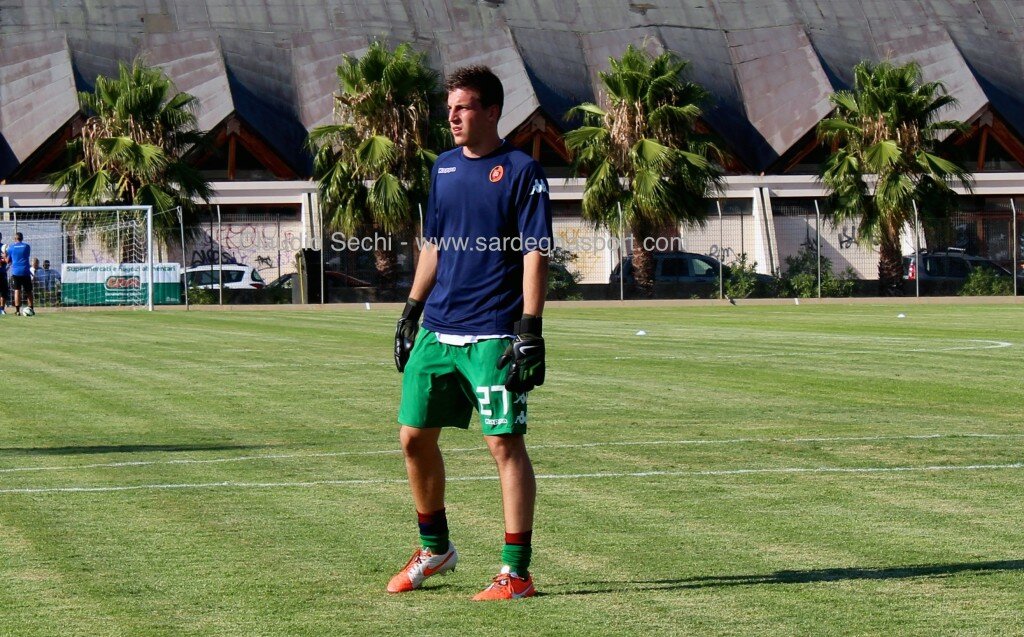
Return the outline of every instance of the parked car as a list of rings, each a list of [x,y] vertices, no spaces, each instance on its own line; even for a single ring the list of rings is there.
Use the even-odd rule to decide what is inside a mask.
[[[241,264],[229,264],[219,265],[215,264],[189,267],[185,269],[184,280],[186,287],[202,289],[218,289],[222,281],[224,289],[241,289],[245,290],[262,289],[266,284],[264,280],[253,266]]]
[[[372,286],[370,282],[363,280],[341,272],[331,271],[324,272],[326,282],[329,289],[351,287],[367,287]],[[277,278],[268,285],[268,289],[284,289],[289,290],[293,288],[298,275],[296,273],[287,273]]]
[[[921,294],[956,294],[966,281],[972,272],[979,269],[987,270],[1001,278],[1011,279],[1013,275],[1005,268],[987,258],[967,254],[963,250],[950,249],[935,252],[921,251],[916,260],[913,254],[903,256],[903,276],[909,293],[913,293],[919,280]],[[1018,284],[1024,283],[1024,273],[1018,276]]]
[[[684,252],[655,252],[651,254],[655,264],[654,277],[656,295],[687,297],[696,295],[702,297],[717,297],[719,290],[718,279],[720,271],[720,262],[713,257],[696,253]],[[626,256],[611,272],[609,283],[613,293],[617,293],[620,283],[620,272],[625,272],[624,284],[628,288],[635,286],[635,281],[632,256]],[[776,281],[775,277],[764,274],[757,274],[757,283],[770,286]],[[721,266],[721,273],[727,280],[731,273],[729,266]]]

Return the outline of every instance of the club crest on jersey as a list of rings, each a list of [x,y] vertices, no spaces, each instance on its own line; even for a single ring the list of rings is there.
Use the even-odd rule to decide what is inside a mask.
[[[504,169],[502,165],[497,165],[490,171],[489,175],[489,179],[492,183],[496,183],[500,181],[503,177],[504,173]]]

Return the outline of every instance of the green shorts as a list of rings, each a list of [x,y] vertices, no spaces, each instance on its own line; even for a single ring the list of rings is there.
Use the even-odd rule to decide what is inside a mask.
[[[508,339],[489,339],[463,346],[447,345],[439,342],[435,333],[421,327],[404,372],[401,401],[398,418],[400,424],[418,428],[455,427],[468,428],[474,406],[478,410],[483,435],[525,434],[527,426],[527,393],[513,393],[504,388],[508,369],[497,370],[496,364],[509,343]]]

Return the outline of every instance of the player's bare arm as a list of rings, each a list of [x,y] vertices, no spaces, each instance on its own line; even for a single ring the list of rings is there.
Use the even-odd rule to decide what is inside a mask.
[[[436,281],[438,251],[436,245],[425,241],[421,250],[409,296],[419,302],[425,302]]]
[[[548,268],[549,257],[541,251],[532,251],[524,256],[524,270],[523,285],[524,305],[523,314],[539,317],[542,315],[547,290]]]

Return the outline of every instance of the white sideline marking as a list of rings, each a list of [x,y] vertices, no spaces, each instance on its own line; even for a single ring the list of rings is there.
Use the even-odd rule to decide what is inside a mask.
[[[846,355],[851,354],[866,355],[882,353],[890,350],[873,350],[838,351],[832,352],[821,350],[796,351],[761,353],[751,353],[711,355],[653,355],[619,356],[612,357],[606,360],[707,360],[791,356],[812,356],[832,354],[839,354]],[[953,351],[970,351],[1009,348],[1013,346],[1012,342],[978,339],[965,339],[961,342],[976,344],[965,346],[935,347],[904,349],[903,352],[918,353],[929,353]],[[588,361],[601,360],[600,355],[580,358],[559,358],[560,361]],[[911,339],[879,337],[878,341],[906,341]]]
[[[529,445],[529,450],[546,449],[576,449],[618,446],[649,446],[771,443],[792,444],[826,442],[865,442],[895,440],[922,440],[968,438],[998,439],[1003,438],[1024,438],[1024,434],[953,433],[949,434],[931,434],[887,436],[828,437],[765,438],[702,439],[641,441],[616,441],[585,443],[545,444]],[[329,452],[260,455],[205,459],[186,458],[169,460],[135,461],[58,466],[1,468],[0,473],[59,471],[99,468],[127,468],[160,465],[216,464],[238,462],[355,456],[396,455],[401,453],[400,448],[386,450]],[[486,451],[486,446],[442,449],[446,453]]]
[[[189,458],[166,460],[113,462],[63,466],[0,468],[0,473],[43,471],[57,471],[79,469],[102,468],[120,468],[159,465],[200,464],[213,464],[235,462],[324,457],[387,455],[400,453],[400,449],[348,452],[321,452],[301,454],[275,454],[206,459],[195,459]]]
[[[877,473],[1005,470],[1024,468],[1024,463],[985,465],[952,465],[881,467],[802,467],[722,470],[615,472],[605,472],[570,474],[540,474],[535,477],[541,480],[601,479],[616,478],[732,476],[764,474],[854,474]],[[25,488],[0,489],[0,494],[102,493],[147,490],[236,488],[304,488],[320,486],[352,486],[405,484],[407,479],[352,479],[291,482],[230,482],[132,485],[116,486],[29,487]],[[497,481],[498,475],[448,478],[450,482],[459,482]]]

